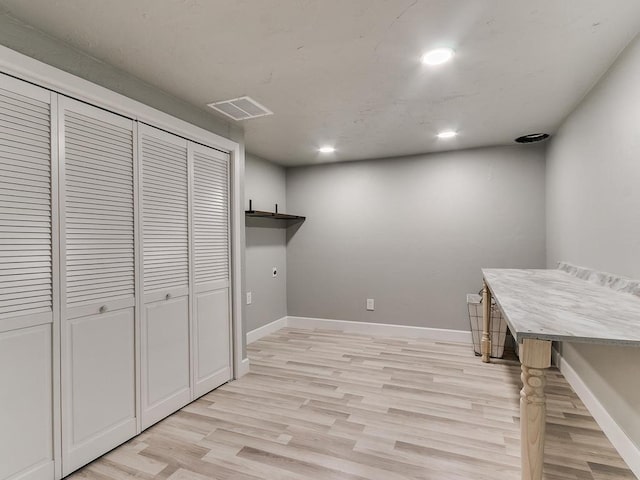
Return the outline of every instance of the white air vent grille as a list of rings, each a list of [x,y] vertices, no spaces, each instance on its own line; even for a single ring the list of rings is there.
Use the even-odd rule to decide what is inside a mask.
[[[237,121],[255,118],[272,114],[274,113],[254,100],[247,96],[237,98],[208,104],[209,107]]]

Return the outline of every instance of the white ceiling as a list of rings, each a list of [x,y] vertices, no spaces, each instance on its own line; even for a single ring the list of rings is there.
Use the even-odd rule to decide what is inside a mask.
[[[209,102],[249,95],[276,114],[243,122],[247,151],[284,165],[292,165],[382,157],[509,143],[519,135],[541,131],[552,132],[640,30],[640,0],[627,0],[175,0],[0,0],[0,5],[17,18],[202,109]],[[458,52],[451,63],[434,68],[420,64],[421,53],[439,46],[452,46]],[[453,140],[437,140],[436,132],[448,128],[459,130],[460,136]],[[327,156],[317,153],[318,146],[333,143],[338,151]]]

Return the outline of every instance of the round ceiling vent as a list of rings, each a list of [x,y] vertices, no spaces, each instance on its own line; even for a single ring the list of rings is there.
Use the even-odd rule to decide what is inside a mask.
[[[520,143],[530,143],[539,142],[547,139],[550,135],[546,133],[533,133],[535,134],[530,134],[522,136],[519,137],[515,139],[515,142]]]

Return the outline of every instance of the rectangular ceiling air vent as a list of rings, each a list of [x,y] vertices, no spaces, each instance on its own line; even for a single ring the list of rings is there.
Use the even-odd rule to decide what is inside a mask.
[[[209,107],[237,121],[255,118],[272,114],[274,113],[251,98],[247,96],[237,98],[223,101],[215,102],[208,104]]]

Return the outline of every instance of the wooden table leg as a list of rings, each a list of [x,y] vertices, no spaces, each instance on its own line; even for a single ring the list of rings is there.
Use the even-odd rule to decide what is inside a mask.
[[[483,293],[482,297],[483,307],[483,328],[481,344],[482,361],[486,363],[490,362],[491,344],[490,330],[491,316],[491,306],[492,298],[491,293],[485,281],[483,284]]]
[[[525,339],[521,345],[520,356],[522,372],[521,377],[523,384],[520,397],[520,407],[521,415],[520,419],[521,433],[521,465],[522,471],[521,476],[522,480],[542,480],[543,475],[546,411],[546,398],[544,390],[546,382],[545,371],[551,364],[551,341],[531,339]]]

